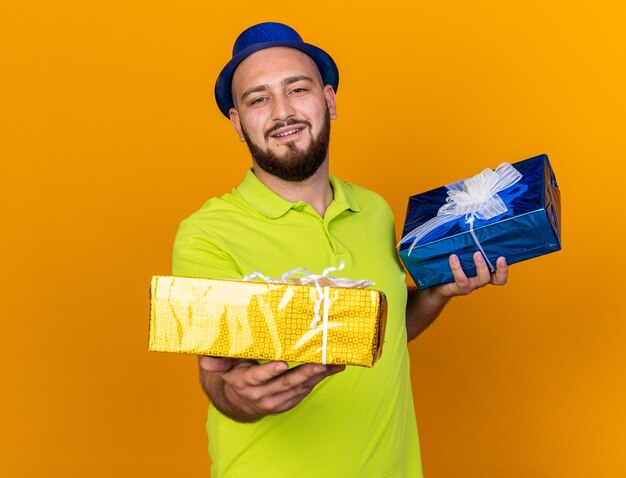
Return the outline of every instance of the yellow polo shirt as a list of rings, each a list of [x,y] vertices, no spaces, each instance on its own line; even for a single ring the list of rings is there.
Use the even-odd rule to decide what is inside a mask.
[[[353,279],[371,279],[387,296],[389,309],[387,331],[381,359],[370,369],[353,366],[323,381],[295,408],[283,413],[266,417],[254,424],[238,424],[210,406],[207,424],[212,478],[368,478],[410,478],[422,476],[419,444],[411,390],[405,322],[406,293],[405,276],[396,252],[393,215],[386,201],[376,193],[329,176],[335,197],[322,218],[305,202],[291,203],[272,192],[250,170],[242,183],[229,194],[209,200],[203,207],[181,223],[175,240],[173,256],[173,273],[180,276],[236,279],[258,270],[274,278],[291,269],[304,266],[314,273],[321,273],[326,266],[336,266],[345,259],[345,268],[336,275]]]

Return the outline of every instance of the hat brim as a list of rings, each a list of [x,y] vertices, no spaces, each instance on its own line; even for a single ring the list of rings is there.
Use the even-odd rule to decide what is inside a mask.
[[[264,42],[256,43],[244,49],[232,58],[222,70],[216,81],[215,88],[215,95],[216,101],[221,112],[227,117],[229,117],[229,110],[234,107],[232,96],[232,80],[234,72],[241,62],[250,55],[261,50],[274,47],[287,47],[299,50],[311,57],[316,64],[321,74],[324,85],[331,85],[336,92],[338,88],[339,76],[337,66],[331,57],[323,50],[315,46],[302,42],[295,42],[286,41],[282,42]]]

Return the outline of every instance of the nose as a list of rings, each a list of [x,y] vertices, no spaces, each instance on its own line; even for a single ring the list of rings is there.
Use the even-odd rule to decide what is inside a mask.
[[[284,121],[295,115],[295,110],[292,104],[290,99],[287,95],[283,94],[278,94],[274,96],[272,112],[272,117],[274,121]]]

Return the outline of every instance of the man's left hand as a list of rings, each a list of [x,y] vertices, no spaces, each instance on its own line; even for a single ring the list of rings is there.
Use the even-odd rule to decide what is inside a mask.
[[[490,272],[483,255],[478,251],[473,254],[474,263],[476,267],[477,275],[473,277],[467,277],[461,266],[458,256],[454,255],[450,255],[449,262],[455,281],[455,282],[441,285],[433,288],[437,293],[443,297],[449,298],[461,295],[466,295],[477,289],[489,284],[496,285],[502,285],[506,284],[508,277],[508,267],[504,257],[499,257],[496,262],[496,271]]]
[[[407,339],[411,340],[417,336],[431,324],[441,312],[448,301],[453,297],[468,294],[488,284],[503,285],[508,281],[508,267],[504,257],[498,257],[495,272],[490,272],[485,260],[480,252],[476,252],[473,257],[476,267],[477,275],[473,277],[467,277],[461,266],[458,256],[450,255],[449,262],[455,282],[435,286],[425,290],[409,289],[406,314]]]

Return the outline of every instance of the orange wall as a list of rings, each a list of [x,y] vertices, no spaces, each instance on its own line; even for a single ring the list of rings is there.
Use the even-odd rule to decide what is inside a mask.
[[[252,23],[273,19],[293,24],[307,40],[328,50],[340,66],[339,120],[334,123],[331,158],[334,174],[379,191],[390,201],[401,227],[408,196],[510,161],[548,152],[562,188],[564,251],[512,266],[510,284],[504,289],[485,289],[453,302],[437,323],[410,346],[415,397],[427,477],[625,477],[626,383],[623,221],[618,202],[625,170],[625,10],[623,1],[559,2],[384,2],[384,6],[364,7],[362,2],[277,4],[188,1],[14,1],[4,2],[0,19],[0,105],[2,304],[0,475],[18,477],[199,477],[208,475],[203,426],[206,403],[198,387],[194,357],[147,352],[148,288],[150,275],[169,273],[171,244],[178,222],[211,196],[228,191],[240,181],[249,163],[248,155],[211,98],[214,79],[229,56],[235,34]]]

